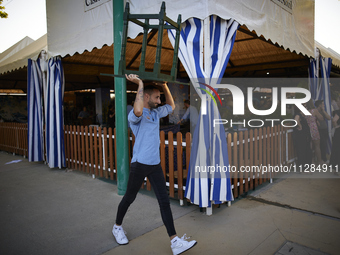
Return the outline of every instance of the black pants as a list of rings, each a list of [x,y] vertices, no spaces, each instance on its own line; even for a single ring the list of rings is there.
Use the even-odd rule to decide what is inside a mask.
[[[160,209],[162,219],[165,226],[167,230],[168,236],[176,235],[176,231],[175,231],[172,213],[171,211],[169,198],[167,193],[164,175],[161,168],[160,164],[156,165],[147,165],[136,162],[131,164],[131,165],[128,183],[126,192],[123,198],[118,207],[118,210],[116,218],[116,224],[121,225],[124,217],[129,207],[135,199],[140,188],[146,176],[148,178],[151,184],[157,198]]]
[[[328,130],[326,129],[319,129],[320,139],[320,145],[321,157],[324,162],[328,161],[327,160],[326,153],[327,155],[327,148],[328,134]]]

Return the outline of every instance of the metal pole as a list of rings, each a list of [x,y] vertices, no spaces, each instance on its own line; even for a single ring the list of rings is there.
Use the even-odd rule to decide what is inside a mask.
[[[115,107],[116,115],[115,113],[116,123],[116,148],[115,148],[117,160],[117,164],[116,169],[117,173],[117,177],[118,195],[124,195],[126,191],[129,173],[128,141],[127,113],[126,79],[124,78],[114,77],[115,91]],[[113,17],[114,51],[114,74],[118,74],[119,63],[121,51],[123,24],[124,0],[113,0]]]

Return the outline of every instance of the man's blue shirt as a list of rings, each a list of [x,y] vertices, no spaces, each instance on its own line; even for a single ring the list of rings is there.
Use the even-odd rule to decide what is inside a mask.
[[[130,124],[130,127],[135,136],[135,142],[133,150],[133,157],[130,163],[137,162],[149,165],[156,165],[160,163],[160,155],[159,148],[160,144],[159,129],[159,119],[166,116],[172,112],[172,107],[168,104],[151,110],[143,107],[143,114],[138,118],[134,113],[132,109],[128,116],[128,120]]]

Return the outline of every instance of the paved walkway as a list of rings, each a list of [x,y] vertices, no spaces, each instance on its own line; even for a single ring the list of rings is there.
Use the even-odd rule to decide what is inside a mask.
[[[124,222],[124,227],[131,242],[125,246],[117,246],[111,233],[117,207],[121,197],[117,195],[117,188],[114,182],[94,178],[81,172],[50,169],[42,163],[30,163],[22,157],[0,152],[0,254],[103,254],[107,255],[132,254],[171,254],[170,244],[165,229],[162,224],[157,203],[152,192],[141,191],[135,202],[130,208]],[[213,216],[207,216],[195,205],[180,207],[177,200],[171,200],[176,229],[179,235],[186,233],[197,240],[198,244],[185,254],[263,254],[340,254],[340,178],[323,179],[301,178],[276,179],[273,184],[266,184],[244,198],[232,203],[231,207],[223,205],[219,208],[213,208]]]

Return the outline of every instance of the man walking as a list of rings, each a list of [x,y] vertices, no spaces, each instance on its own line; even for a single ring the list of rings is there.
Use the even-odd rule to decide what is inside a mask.
[[[122,227],[123,219],[129,207],[136,197],[145,177],[148,178],[156,195],[159,205],[162,219],[171,241],[171,247],[173,254],[179,254],[193,247],[197,242],[193,240],[189,242],[185,240],[185,235],[181,238],[178,237],[175,230],[169,199],[166,188],[165,180],[160,163],[159,146],[160,142],[159,137],[159,119],[166,116],[174,110],[175,105],[169,89],[166,84],[161,84],[166,100],[166,105],[156,108],[161,104],[160,97],[160,92],[158,88],[153,86],[144,86],[142,81],[137,75],[131,74],[125,77],[132,82],[138,84],[138,89],[133,109],[128,116],[131,129],[135,136],[135,142],[133,150],[133,157],[131,161],[131,165],[128,183],[126,192],[118,207],[116,219],[116,223],[113,227],[112,232],[118,244],[127,244],[128,240]]]

